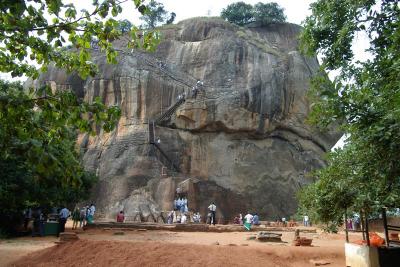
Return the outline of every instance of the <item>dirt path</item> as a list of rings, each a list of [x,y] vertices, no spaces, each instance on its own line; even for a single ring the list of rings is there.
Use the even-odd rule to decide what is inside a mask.
[[[14,266],[135,266],[259,266],[296,267],[311,266],[309,259],[322,259],[331,262],[330,266],[344,266],[344,261],[339,251],[327,251],[320,248],[309,248],[279,247],[267,246],[263,248],[257,248],[238,246],[179,244],[154,242],[98,241],[83,239],[75,242],[49,248],[32,254],[16,262]]]
[[[0,240],[0,266],[8,266],[16,260],[33,252],[42,250],[55,245],[54,241],[58,240],[54,237],[38,238],[31,238],[19,238],[8,240]]]
[[[313,238],[313,247],[293,247],[290,243],[293,237],[293,232],[282,233],[283,243],[264,243],[246,239],[256,232],[236,232],[226,233],[192,232],[142,231],[124,231],[123,234],[116,235],[114,230],[91,230],[79,233],[80,240],[74,243],[69,243],[61,245],[54,245],[55,238],[35,239],[16,239],[6,242],[0,243],[0,266],[10,266],[11,262],[18,260],[12,266],[146,266],[189,266],[279,266],[298,267],[313,266],[309,260],[322,260],[330,262],[329,267],[344,266],[344,235],[314,234],[302,234],[302,236]],[[354,234],[351,239],[359,239]]]

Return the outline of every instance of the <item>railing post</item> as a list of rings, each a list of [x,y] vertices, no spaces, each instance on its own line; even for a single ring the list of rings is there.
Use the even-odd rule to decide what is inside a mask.
[[[382,215],[384,230],[385,239],[385,243],[386,247],[389,247],[389,238],[387,222],[386,212],[386,208],[384,208],[386,207],[382,208]]]
[[[360,211],[360,218],[361,226],[362,236],[363,240],[366,240],[365,233],[365,226],[363,213],[364,212]]]
[[[365,219],[365,228],[366,236],[367,246],[370,246],[369,231],[368,217],[367,213],[364,213]]]

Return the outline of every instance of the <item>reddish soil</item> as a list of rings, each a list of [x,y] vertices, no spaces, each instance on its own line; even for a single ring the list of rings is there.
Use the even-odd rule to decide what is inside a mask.
[[[343,248],[301,247],[278,246],[253,247],[225,245],[206,245],[163,243],[150,241],[140,242],[112,241],[97,241],[86,239],[82,239],[77,241],[59,245],[32,253],[15,262],[12,266],[110,266],[265,266],[292,267],[314,266],[310,263],[310,259],[321,259],[330,262],[329,266],[344,266]]]

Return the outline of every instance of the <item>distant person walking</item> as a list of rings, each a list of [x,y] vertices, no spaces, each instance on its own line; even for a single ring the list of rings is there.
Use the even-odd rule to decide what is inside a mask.
[[[120,211],[117,216],[117,222],[122,223],[123,223],[125,219],[124,212],[122,211]]]
[[[245,229],[249,231],[251,230],[251,226],[253,222],[253,214],[252,216],[249,212],[248,214],[244,216],[245,221],[244,226]]]
[[[86,221],[86,207],[83,207],[80,211],[80,228],[81,228],[85,225]]]
[[[73,230],[78,228],[78,224],[80,220],[80,211],[78,207],[76,207],[72,213],[73,226],[72,227]]]
[[[93,220],[95,212],[96,208],[95,210],[95,205],[93,204],[91,204],[89,208],[88,216],[87,221],[88,224],[93,224]]]
[[[208,209],[210,211],[211,215],[210,222],[209,224],[211,225],[211,224],[215,225],[216,217],[216,206],[213,201],[209,206]]]
[[[59,226],[58,237],[60,232],[61,233],[65,231],[65,225],[67,220],[69,216],[70,211],[65,207],[60,211],[59,216]]]
[[[308,215],[304,215],[303,219],[304,223],[304,226],[307,227],[309,226],[309,219]]]

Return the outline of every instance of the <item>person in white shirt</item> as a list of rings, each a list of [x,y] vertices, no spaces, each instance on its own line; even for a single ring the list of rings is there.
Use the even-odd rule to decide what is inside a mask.
[[[92,203],[90,206],[88,213],[87,223],[90,224],[94,223],[93,222],[93,220],[95,212],[95,205]]]
[[[304,224],[304,226],[308,227],[309,225],[309,218],[306,214],[303,218]]]
[[[185,224],[187,220],[187,218],[186,214],[183,214],[181,217],[181,224]]]
[[[208,209],[210,211],[211,215],[210,223],[208,224],[212,225],[211,224],[215,225],[216,215],[216,206],[213,201],[209,206]]]
[[[65,207],[62,208],[59,214],[59,222],[58,237],[60,233],[65,231],[65,225],[70,213],[68,209]]]
[[[253,214],[252,216],[249,212],[248,214],[244,216],[245,221],[244,226],[246,230],[250,230],[251,228],[253,218]]]

